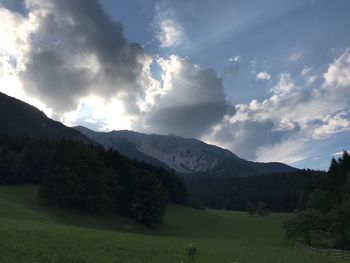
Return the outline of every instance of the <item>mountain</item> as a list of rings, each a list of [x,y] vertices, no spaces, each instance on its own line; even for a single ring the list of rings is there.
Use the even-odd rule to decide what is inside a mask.
[[[242,176],[257,175],[269,173],[286,172],[290,172],[297,169],[281,163],[260,163],[248,161],[240,158],[236,155],[229,151],[216,146],[207,144],[199,140],[191,138],[185,138],[173,135],[169,135],[145,134],[127,130],[107,132],[109,133],[96,132],[80,126],[73,128],[68,127],[59,122],[49,119],[43,112],[28,104],[7,95],[0,93],[0,117],[1,123],[0,136],[6,136],[17,137],[26,136],[34,138],[55,139],[65,139],[81,141],[92,143],[96,142],[102,145],[107,149],[112,148],[129,157],[155,165],[173,169],[182,174],[229,176]]]
[[[67,127],[61,123],[50,119],[41,111],[30,105],[19,100],[1,93],[0,94],[0,122],[1,120],[0,136],[18,137],[25,136],[34,138],[55,139],[67,139],[88,142],[92,142],[92,141],[75,129]]]
[[[258,175],[270,173],[292,172],[297,169],[282,163],[263,163],[248,161],[239,157],[228,150],[213,145],[207,144],[199,140],[191,138],[185,138],[173,135],[168,135],[146,134],[126,130],[107,132],[96,132],[81,126],[77,126],[76,129],[89,138],[99,143],[105,147],[114,149],[131,158],[152,163],[153,164],[166,166],[171,168],[182,174],[205,175],[226,176],[241,176]]]
[[[77,130],[87,137],[92,140],[102,145],[106,149],[115,149],[127,157],[148,163],[150,163],[156,166],[162,166],[160,167],[170,168],[166,164],[159,160],[138,150],[135,144],[134,144],[129,140],[122,136],[123,131],[117,132],[110,132],[107,137],[105,132],[96,132],[82,126],[77,126],[73,128]],[[131,132],[129,133],[133,133],[138,134],[135,132]]]

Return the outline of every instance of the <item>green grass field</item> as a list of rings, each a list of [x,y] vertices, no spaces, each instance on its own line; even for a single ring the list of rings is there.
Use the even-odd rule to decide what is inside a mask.
[[[160,263],[175,262],[179,263],[184,261],[183,254],[184,247],[192,242],[199,252],[199,262],[228,263],[280,263],[343,262],[338,259],[310,254],[299,247],[294,246],[283,238],[282,222],[287,215],[283,214],[273,214],[265,218],[257,217],[252,217],[245,213],[214,210],[199,211],[188,208],[172,205],[168,207],[164,224],[160,229],[152,230],[146,228],[127,218],[115,215],[106,217],[96,217],[82,214],[72,211],[40,206],[37,201],[37,188],[30,186],[19,187],[0,187],[0,263],[16,262],[75,262],[79,263],[94,262],[156,262]]]

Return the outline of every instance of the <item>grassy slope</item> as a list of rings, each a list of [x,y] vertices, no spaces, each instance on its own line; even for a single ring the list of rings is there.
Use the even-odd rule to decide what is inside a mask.
[[[339,262],[339,260],[315,255],[311,255],[299,248],[293,246],[283,239],[281,224],[286,215],[280,214],[274,214],[265,218],[251,217],[244,213],[231,212],[215,210],[197,211],[192,209],[176,206],[170,206],[163,227],[157,230],[149,230],[129,219],[118,216],[102,217],[95,217],[57,209],[41,207],[36,200],[36,187],[0,187],[0,262],[122,262],[157,262],[161,263],[174,262],[181,263],[184,246],[191,242],[199,249],[200,262],[273,263],[281,262],[286,263]]]

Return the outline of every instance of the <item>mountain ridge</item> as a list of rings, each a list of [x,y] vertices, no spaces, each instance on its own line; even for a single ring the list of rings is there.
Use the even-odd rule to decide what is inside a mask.
[[[117,150],[129,157],[143,161],[145,159],[139,159],[141,155],[150,157],[149,161],[157,160],[174,170],[182,174],[203,175],[230,176],[234,175],[239,176],[259,175],[268,173],[291,172],[297,169],[282,163],[275,162],[263,163],[248,161],[239,157],[230,151],[204,142],[194,138],[185,138],[175,135],[146,134],[133,131],[125,130],[106,132],[96,132],[85,127],[81,126],[73,127],[78,130],[89,138],[98,142],[105,147]],[[129,146],[128,150],[123,146],[126,142]],[[135,152],[130,152],[131,148]]]
[[[195,138],[184,138],[173,134],[169,135],[147,134],[128,130],[112,131],[107,133],[101,132],[96,132],[82,126],[72,127],[68,127],[59,122],[48,118],[44,113],[33,106],[10,96],[0,93],[0,117],[1,123],[0,136],[21,137],[25,136],[34,138],[38,138],[54,140],[66,139],[101,145],[107,149],[111,148],[130,158],[155,165],[174,170],[183,175],[235,176],[244,176],[259,175],[269,173],[291,172],[297,169],[282,163],[261,163],[244,160],[228,150],[217,146],[208,144]]]

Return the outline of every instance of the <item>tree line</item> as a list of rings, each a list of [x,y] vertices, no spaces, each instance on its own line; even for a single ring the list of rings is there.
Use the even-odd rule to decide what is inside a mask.
[[[259,203],[265,203],[268,209],[272,211],[283,212],[289,212],[295,210],[298,206],[302,207],[305,206],[305,196],[321,184],[322,178],[326,176],[326,172],[311,170],[299,170],[291,173],[279,173],[245,177],[226,177],[204,176],[189,177],[185,179],[191,193],[199,198],[204,205],[212,208],[233,210],[238,211],[243,211],[256,209]]]
[[[121,155],[117,151],[105,149],[99,146],[67,140],[56,141],[40,139],[1,137],[0,142],[0,184],[4,185],[33,184],[39,184],[39,200],[45,205],[69,206],[79,210],[95,214],[105,214],[115,212],[130,216],[147,225],[154,226],[161,224],[166,208],[166,203],[170,202],[188,205],[190,199],[185,183],[177,176],[175,172],[153,166],[149,164],[137,162]]]
[[[292,240],[302,241],[305,245],[311,245],[315,238],[320,236],[324,239],[330,241],[333,247],[344,250],[350,250],[350,156],[345,150],[342,156],[337,160],[333,158],[326,177],[324,177],[321,184],[309,194],[305,197],[306,203],[304,208],[297,212],[295,216],[285,221],[284,226],[286,237]]]

